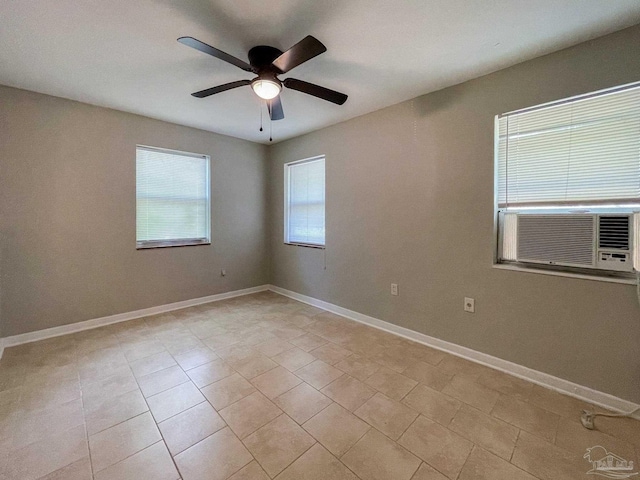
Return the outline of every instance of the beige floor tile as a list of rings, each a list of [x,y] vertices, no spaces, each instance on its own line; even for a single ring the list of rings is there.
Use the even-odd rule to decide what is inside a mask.
[[[22,365],[18,366],[0,366],[0,392],[3,391],[22,386],[24,382],[25,378],[26,366]]]
[[[583,458],[549,443],[524,431],[521,430],[512,459],[511,463],[541,480],[584,480],[587,472],[591,466]]]
[[[437,365],[438,370],[442,373],[449,376],[459,375],[476,380],[489,371],[492,371],[492,369],[450,354],[445,354],[444,358]]]
[[[161,343],[156,340],[145,340],[143,341],[139,341],[129,344],[123,344],[122,349],[125,356],[130,363],[134,362],[143,358],[165,351],[167,349]]]
[[[420,347],[420,354],[421,360],[434,366],[438,366],[441,362],[448,354],[442,351],[422,345]]]
[[[188,371],[187,374],[198,388],[202,388],[210,384],[234,374],[235,372],[230,366],[221,359],[217,359],[194,368]]]
[[[224,421],[208,402],[203,402],[195,406],[158,424],[158,426],[172,455],[176,455],[226,426]]]
[[[328,341],[318,336],[311,333],[307,333],[303,335],[290,340],[290,343],[307,352],[319,347],[328,343]]]
[[[85,418],[88,435],[92,435],[148,411],[148,406],[140,390],[135,390],[118,396],[105,398],[103,402],[95,404],[90,410],[85,408]]]
[[[309,480],[358,480],[356,476],[338,460],[319,444],[316,443],[299,458],[279,475],[275,480],[298,480],[302,479]]]
[[[415,387],[418,383],[418,382],[391,370],[385,368],[381,368],[366,380],[365,383],[386,395],[388,397],[399,401]]]
[[[382,434],[373,429],[366,433],[342,458],[342,462],[360,477],[367,480],[409,480],[417,470],[421,462],[418,458]]]
[[[470,440],[479,446],[504,459],[509,461],[513,452],[519,431],[516,427],[490,416],[471,407],[463,405],[449,425],[449,429]]]
[[[314,439],[284,413],[245,438],[243,442],[265,471],[273,478],[307,450],[315,443]]]
[[[303,328],[311,324],[316,321],[313,317],[314,313],[297,312],[293,314],[286,317],[286,321],[294,326],[299,328]]]
[[[219,358],[212,350],[205,346],[203,346],[185,352],[180,354],[174,355],[174,358],[179,365],[186,371],[215,360]]]
[[[21,388],[22,392],[20,402],[22,410],[34,410],[47,408],[63,404],[81,398],[81,392],[79,380],[68,380],[55,384],[43,386],[39,384]]]
[[[295,348],[285,351],[273,357],[273,360],[284,367],[293,372],[311,363],[317,359],[314,356],[296,347]]]
[[[161,436],[151,415],[147,412],[89,437],[89,443],[94,474],[98,472],[161,440]]]
[[[218,411],[257,391],[246,379],[236,373],[203,388],[202,392],[213,406]]]
[[[235,362],[250,358],[261,354],[251,346],[247,346],[242,344],[235,344],[220,348],[215,351],[217,355],[228,363]]]
[[[442,393],[446,394],[457,399],[486,413],[490,413],[500,395],[499,393],[478,383],[469,377],[461,375],[457,375],[452,378],[449,384],[442,389]]]
[[[319,360],[317,360],[294,372],[296,375],[317,389],[321,389],[343,375],[343,372]]]
[[[474,447],[472,452],[464,466],[457,480],[536,480],[536,478],[502,459],[478,447]]]
[[[230,366],[247,379],[251,379],[278,366],[274,361],[262,354],[257,353],[250,356],[238,360],[232,359],[227,360]]]
[[[368,358],[358,355],[352,355],[336,363],[334,366],[344,372],[361,381],[364,381],[379,370],[381,366]]]
[[[555,441],[556,433],[560,417],[558,415],[529,403],[521,401],[514,397],[509,395],[501,395],[491,413],[495,417],[513,425],[528,432],[538,436],[551,443]]]
[[[225,480],[254,459],[249,452],[228,427],[224,428],[210,436],[176,456],[175,460],[183,480]]]
[[[329,343],[310,351],[309,353],[328,364],[333,365],[346,358],[354,353],[337,345]]]
[[[13,436],[12,449],[16,450],[46,437],[59,434],[74,427],[84,425],[84,418],[81,399],[77,399],[70,402],[52,407],[47,409],[24,412],[18,417],[18,421]]]
[[[146,399],[153,416],[157,422],[161,422],[179,413],[204,401],[205,398],[193,383],[187,382]]]
[[[639,465],[640,458],[637,458],[636,451],[633,444],[619,438],[614,437],[598,430],[589,430],[583,427],[577,418],[573,420],[565,418],[560,418],[555,444],[559,447],[573,453],[578,456],[582,456],[586,453],[586,449],[598,445],[605,447],[608,451],[612,452],[622,457],[628,461],[634,461],[634,465]],[[600,419],[597,417],[596,422]]]
[[[433,468],[429,465],[423,462],[411,480],[449,480],[444,475]]]
[[[479,376],[477,382],[498,392],[517,398],[518,400],[527,401],[533,389],[533,383],[521,379],[496,370],[490,370]]]
[[[619,418],[597,417],[595,420],[595,424],[597,429],[602,432],[630,443],[634,444],[640,452],[640,421],[632,418]],[[577,418],[575,411],[572,417],[568,417],[573,420]],[[603,409],[596,408],[590,408],[590,410],[601,411]]]
[[[456,434],[439,424],[421,415],[407,430],[400,439],[399,443],[433,467],[451,479],[456,479],[473,447],[473,443]]]
[[[372,358],[384,351],[386,347],[378,343],[374,340],[369,340],[356,337],[352,337],[348,338],[344,338],[337,343],[358,355],[366,357]]]
[[[278,338],[260,343],[255,346],[255,349],[261,353],[269,357],[272,357],[291,349],[294,348],[294,345],[284,340]]]
[[[417,361],[417,359],[409,358],[401,348],[393,347],[387,347],[380,352],[370,357],[384,367],[398,373],[402,373],[407,368]]]
[[[140,451],[118,463],[107,468],[99,472],[95,475],[95,480],[137,480],[142,479],[165,480],[179,480],[179,475],[163,441],[160,441],[145,449]]]
[[[423,385],[417,385],[402,401],[402,403],[412,408],[425,416],[446,426],[448,425],[462,405],[460,401],[446,395]]]
[[[306,333],[305,331],[299,328],[291,326],[283,326],[276,329],[275,328],[272,332],[275,336],[281,339],[289,341],[302,335]]]
[[[51,365],[46,365],[27,369],[23,384],[22,384],[24,388],[33,387],[44,387],[56,385],[62,382],[77,381],[79,380],[79,371],[77,366],[75,363],[61,366]]]
[[[127,359],[119,346],[115,346],[109,348],[101,349],[78,357],[79,372],[81,379],[88,378],[94,381],[114,374],[120,367],[128,365]]]
[[[449,382],[452,377],[443,373],[437,368],[426,362],[419,361],[413,364],[403,371],[403,375],[404,375],[435,390],[441,391]]]
[[[11,453],[10,461],[0,471],[0,478],[27,480],[34,480],[51,473],[84,458],[89,455],[86,436],[84,426],[78,426],[64,432],[44,438]]]
[[[583,409],[590,410],[594,410],[593,406],[585,402],[536,385],[533,385],[528,401],[532,404],[549,411],[568,418],[576,418]]]
[[[138,378],[170,367],[176,365],[176,362],[168,352],[165,351],[151,355],[130,363],[131,368],[136,378]]]
[[[140,388],[144,396],[147,397],[160,393],[173,387],[189,381],[189,378],[179,366],[175,364],[175,366],[149,374],[139,378],[138,381]]]
[[[283,367],[277,367],[252,379],[251,383],[270,399],[272,399],[286,392],[301,383],[303,381]]]
[[[93,477],[91,467],[91,463],[88,456],[79,460],[53,472],[38,479],[39,480],[93,480]]]
[[[228,480],[270,480],[268,476],[256,461],[253,461],[231,476]]]
[[[334,403],[326,408],[303,424],[303,428],[309,433],[333,454],[339,457],[348,451],[370,428],[367,424],[339,405]]]
[[[160,340],[165,347],[174,357],[197,348],[206,348],[203,342],[190,333],[184,332],[172,338],[161,338]]]
[[[215,351],[220,348],[222,348],[239,343],[243,340],[243,336],[238,333],[226,333],[219,335],[214,335],[203,340],[203,343]]]
[[[301,384],[275,398],[274,401],[279,407],[293,419],[300,424],[305,422],[332,403],[330,399],[306,383]]]
[[[374,389],[354,378],[348,375],[344,375],[322,389],[321,392],[350,411],[354,411],[363,404],[377,392]]]
[[[136,379],[128,366],[123,366],[112,375],[94,382],[82,383],[81,389],[82,391],[82,398],[85,409],[91,410],[96,405],[103,402],[105,398],[118,396],[138,389],[138,385]]]
[[[398,402],[391,399],[380,393],[377,393],[353,413],[380,431],[394,440],[398,440],[403,433],[416,418],[418,413]]]
[[[263,395],[259,391],[254,393],[219,411],[220,415],[238,437],[243,439],[281,414],[283,413],[279,408]]]

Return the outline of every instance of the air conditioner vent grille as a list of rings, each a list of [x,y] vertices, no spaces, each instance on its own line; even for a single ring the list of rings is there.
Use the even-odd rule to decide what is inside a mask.
[[[629,216],[601,216],[599,218],[599,248],[603,248],[629,250],[629,240],[630,218]]]
[[[593,267],[595,262],[594,253],[594,241],[595,219],[593,215],[542,215],[529,214],[518,216],[518,243],[517,252],[518,260],[542,263],[574,266]]]

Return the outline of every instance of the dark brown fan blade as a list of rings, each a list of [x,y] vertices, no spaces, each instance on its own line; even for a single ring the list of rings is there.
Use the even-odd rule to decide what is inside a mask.
[[[333,90],[303,81],[291,78],[286,78],[283,83],[286,87],[311,95],[336,104],[341,105],[345,103],[348,97],[347,95]]]
[[[192,96],[199,98],[203,98],[219,93],[232,89],[243,86],[250,85],[252,81],[248,80],[241,80],[221,85],[200,91],[193,93],[192,92]]]
[[[248,72],[253,72],[253,68],[247,63],[233,56],[211,46],[191,37],[178,37],[178,42],[193,48],[234,65]]]
[[[267,105],[271,120],[273,121],[280,120],[284,119],[284,114],[281,101],[279,94],[278,96],[271,100],[267,100]]]
[[[307,36],[302,40],[288,50],[283,53],[271,63],[283,73],[285,73],[291,70],[297,66],[326,51],[326,47],[318,40],[311,36]]]

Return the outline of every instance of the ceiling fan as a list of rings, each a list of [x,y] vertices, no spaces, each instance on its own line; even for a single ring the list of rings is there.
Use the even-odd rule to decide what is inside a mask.
[[[178,37],[178,42],[225,61],[257,76],[251,80],[241,80],[217,86],[193,93],[194,97],[203,98],[235,88],[250,85],[256,94],[261,98],[266,100],[271,120],[280,120],[284,118],[284,114],[279,94],[284,86],[319,98],[340,105],[344,104],[348,97],[344,94],[324,87],[293,78],[288,78],[281,81],[277,76],[286,73],[303,63],[325,52],[326,48],[322,43],[312,36],[308,36],[284,52],[274,47],[261,45],[251,48],[248,53],[249,63],[239,59],[192,37]]]

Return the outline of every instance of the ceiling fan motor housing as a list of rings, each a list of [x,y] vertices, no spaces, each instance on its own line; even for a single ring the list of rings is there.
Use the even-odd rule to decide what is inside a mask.
[[[276,74],[283,73],[271,63],[284,52],[274,47],[261,45],[251,48],[248,53],[248,57],[251,65],[259,75],[263,73],[269,72],[275,75]]]

